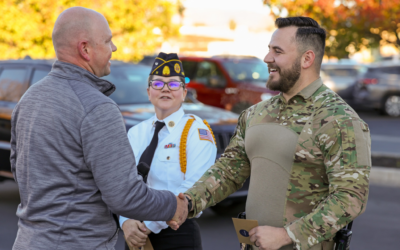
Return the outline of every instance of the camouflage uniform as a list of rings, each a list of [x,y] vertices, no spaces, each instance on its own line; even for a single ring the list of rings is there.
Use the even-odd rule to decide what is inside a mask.
[[[193,198],[194,210],[190,217],[221,201],[240,188],[251,173],[249,192],[246,205],[247,218],[259,220],[259,224],[285,228],[294,244],[281,249],[333,249],[333,238],[337,231],[365,211],[369,186],[369,176],[371,165],[369,128],[349,106],[335,93],[322,84],[321,79],[317,79],[287,102],[281,94],[253,106],[241,113],[236,131],[224,153],[221,157],[186,194]]]

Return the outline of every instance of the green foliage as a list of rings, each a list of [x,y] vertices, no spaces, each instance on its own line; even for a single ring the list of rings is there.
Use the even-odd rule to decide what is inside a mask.
[[[263,0],[265,4],[271,8],[271,14],[278,17],[287,12],[289,16],[308,16],[318,21],[327,31],[327,35],[326,48],[325,52],[327,56],[334,56],[340,58],[346,57],[350,54],[365,48],[375,48],[381,45],[393,45],[400,48],[400,0],[394,0],[388,1],[380,0],[343,0],[339,1],[331,0]]]
[[[77,6],[86,7],[97,11],[103,14],[109,22],[113,35],[113,41],[119,49],[113,55],[113,59],[128,61],[135,61],[140,60],[143,55],[153,53],[157,46],[159,46],[164,39],[178,35],[179,26],[171,22],[173,15],[178,14],[178,6],[171,1],[164,0],[51,0],[0,0],[0,12],[2,16],[0,20],[0,59],[16,59],[28,55],[34,58],[54,58],[55,54],[52,43],[51,35],[54,24],[59,14],[64,10],[70,7]]]

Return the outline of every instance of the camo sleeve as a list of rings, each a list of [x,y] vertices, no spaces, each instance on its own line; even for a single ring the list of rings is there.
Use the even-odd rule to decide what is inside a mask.
[[[218,203],[242,187],[244,183],[250,174],[250,164],[245,151],[244,141],[247,115],[245,110],[243,111],[239,118],[235,133],[231,139],[229,144],[225,151],[213,166],[211,166],[199,180],[188,190],[184,193],[192,197],[194,211],[188,215],[189,217],[193,217],[205,209]]]
[[[285,227],[290,237],[293,241],[297,249],[308,249],[322,241],[331,239],[335,236],[336,232],[365,211],[368,196],[369,186],[369,177],[371,166],[371,160],[370,147],[371,143],[369,130],[367,124],[358,118],[344,117],[330,121],[315,133],[315,142],[323,153],[324,163],[329,182],[329,195],[313,208],[313,212],[304,216]]]

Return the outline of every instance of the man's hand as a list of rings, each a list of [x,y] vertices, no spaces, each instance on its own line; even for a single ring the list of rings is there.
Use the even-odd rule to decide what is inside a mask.
[[[175,214],[173,218],[169,221],[167,221],[167,223],[172,229],[177,230],[182,223],[187,219],[188,213],[188,202],[184,195],[182,193],[178,193],[180,194],[176,197],[177,199],[177,209]]]
[[[276,250],[284,246],[292,243],[292,241],[284,228],[280,228],[268,226],[259,226],[257,227],[252,229],[249,233],[250,237],[250,241],[254,243],[259,249],[264,250]]]
[[[131,219],[125,221],[122,226],[122,231],[123,229],[125,239],[130,249],[137,248],[139,248],[145,245],[147,237],[151,232],[146,226],[145,224],[139,221]]]

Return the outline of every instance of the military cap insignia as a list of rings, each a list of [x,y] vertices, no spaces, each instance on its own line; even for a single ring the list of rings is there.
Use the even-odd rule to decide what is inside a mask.
[[[167,76],[165,77],[176,76],[184,76],[184,70],[181,62],[177,54],[176,53],[172,53],[168,54],[162,52],[156,57],[151,70],[150,75]]]
[[[170,76],[170,70],[168,66],[164,66],[163,71],[162,72],[163,76]]]
[[[176,124],[172,121],[168,122],[168,124],[169,127],[174,127],[175,125]]]
[[[174,68],[175,72],[179,74],[181,70],[181,69],[178,63],[177,62],[174,66]]]

